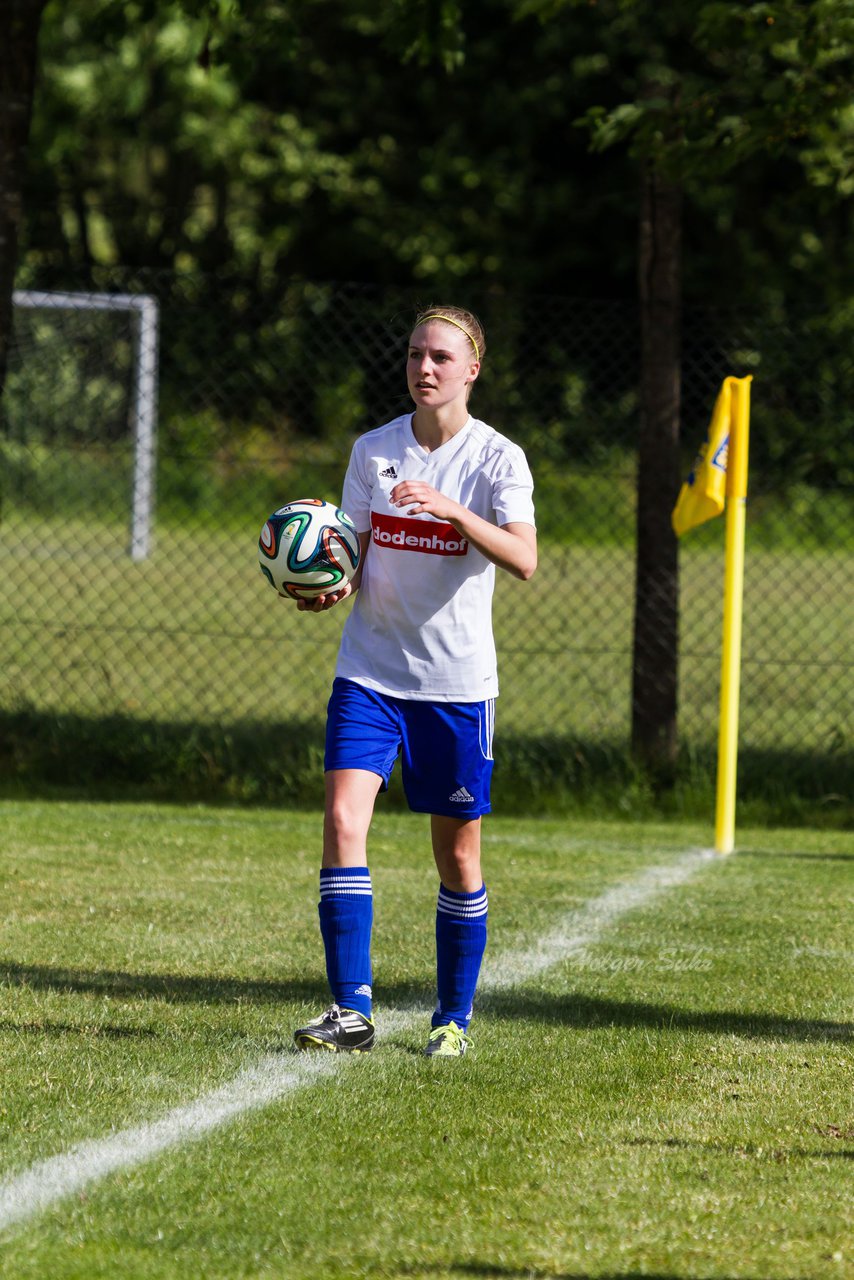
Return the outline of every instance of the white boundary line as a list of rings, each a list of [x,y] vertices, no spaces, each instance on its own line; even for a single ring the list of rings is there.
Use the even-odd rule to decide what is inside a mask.
[[[483,971],[483,989],[504,988],[522,983],[535,974],[541,972],[591,945],[620,918],[644,905],[665,891],[689,881],[705,861],[714,861],[717,856],[711,850],[698,850],[683,854],[674,864],[647,868],[634,880],[620,883],[563,918],[556,928],[530,948],[505,954],[493,963],[486,962]]]
[[[64,1153],[37,1162],[19,1174],[0,1183],[0,1230],[21,1222],[112,1173],[137,1166],[180,1144],[196,1141],[240,1115],[264,1107],[290,1093],[329,1077],[339,1060],[334,1056],[269,1054],[224,1085],[166,1113],[161,1119],[77,1144]],[[484,967],[482,989],[489,990],[520,984],[592,944],[621,917],[645,905],[669,889],[688,882],[705,862],[716,860],[708,851],[691,851],[669,865],[645,869],[637,878],[617,885],[570,914],[534,948],[511,953]],[[378,1020],[383,1032],[405,1028],[424,1013],[411,1011],[388,1011]]]
[[[261,1108],[287,1093],[313,1082],[320,1076],[329,1073],[327,1060],[316,1057],[293,1058],[270,1054],[223,1086],[167,1113],[159,1120],[75,1145],[65,1153],[38,1162],[13,1179],[0,1184],[0,1229],[21,1221],[114,1172],[140,1164],[181,1143],[195,1141],[241,1114]]]

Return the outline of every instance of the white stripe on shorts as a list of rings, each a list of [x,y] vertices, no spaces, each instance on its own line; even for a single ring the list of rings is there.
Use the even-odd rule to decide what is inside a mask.
[[[495,718],[495,698],[483,701],[482,706],[478,706],[479,734],[481,753],[485,759],[493,760],[493,742]]]

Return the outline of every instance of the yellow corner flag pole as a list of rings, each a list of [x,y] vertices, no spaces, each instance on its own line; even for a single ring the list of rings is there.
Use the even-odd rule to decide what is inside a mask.
[[[730,380],[734,401],[732,412],[726,475],[726,527],[723,629],[715,835],[715,850],[721,854],[729,854],[734,850],[736,781],[740,679],[745,529],[748,465],[751,376]]]

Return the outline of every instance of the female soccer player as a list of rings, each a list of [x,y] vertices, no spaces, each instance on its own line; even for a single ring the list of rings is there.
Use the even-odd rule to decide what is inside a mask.
[[[343,632],[328,713],[325,762],[326,794],[319,914],[333,1005],[293,1034],[297,1048],[365,1052],[373,1047],[371,941],[373,910],[366,841],[378,791],[386,788],[397,755],[401,753],[403,786],[411,810],[430,814],[433,851],[440,879],[436,917],[437,1003],[425,1051],[428,1056],[461,1057],[468,1048],[467,1030],[487,935],[487,895],[481,873],[481,815],[490,811],[494,702],[498,689],[491,611],[496,566],[523,580],[531,579],[537,564],[532,478],[522,449],[469,413],[468,400],[486,350],[482,325],[472,313],[444,305],[419,314],[409,340],[406,379],[415,410],[361,436],[352,448],[341,504],[360,532],[362,559],[354,580],[336,593],[297,604],[302,611],[319,612],[358,592]]]

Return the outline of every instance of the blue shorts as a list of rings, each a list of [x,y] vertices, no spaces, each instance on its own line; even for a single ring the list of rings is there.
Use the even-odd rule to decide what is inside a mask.
[[[490,811],[490,784],[493,766],[492,739],[494,720],[494,700],[454,703],[411,700],[384,695],[347,679],[335,678],[328,706],[325,760],[325,770],[360,769],[380,775],[386,789],[397,755],[401,754],[403,787],[411,811],[473,819]]]

